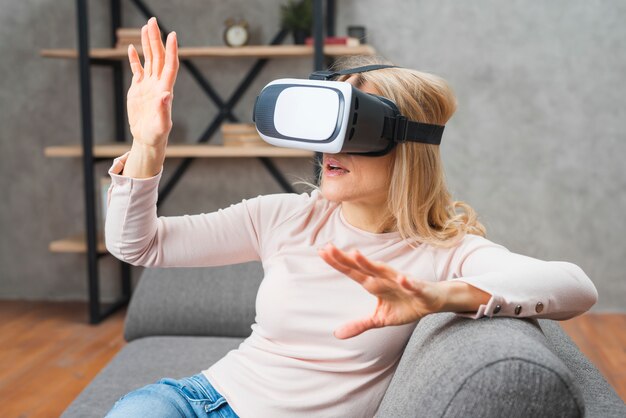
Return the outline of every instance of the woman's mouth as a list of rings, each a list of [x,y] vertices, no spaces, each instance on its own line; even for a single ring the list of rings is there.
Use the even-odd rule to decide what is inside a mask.
[[[338,176],[346,174],[351,172],[343,166],[339,161],[333,158],[326,158],[324,163],[324,167],[325,175],[330,176]]]

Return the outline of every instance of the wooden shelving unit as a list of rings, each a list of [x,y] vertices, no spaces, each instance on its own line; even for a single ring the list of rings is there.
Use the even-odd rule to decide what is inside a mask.
[[[95,325],[129,301],[131,293],[131,269],[128,263],[120,262],[121,270],[122,296],[118,301],[105,308],[100,304],[98,262],[100,257],[108,255],[103,238],[103,231],[99,231],[96,215],[96,180],[93,167],[96,163],[120,156],[130,149],[130,144],[127,140],[127,126],[125,122],[125,87],[123,81],[123,73],[126,69],[127,49],[114,47],[108,48],[89,48],[88,0],[76,0],[77,10],[76,17],[78,40],[76,49],[43,49],[40,54],[45,58],[76,59],[79,68],[81,137],[80,144],[59,145],[46,147],[44,153],[49,158],[81,158],[84,180],[85,232],[54,241],[49,244],[50,251],[57,253],[84,253],[87,259],[90,322]],[[217,46],[179,47],[181,70],[185,69],[217,107],[219,111],[194,144],[169,144],[166,153],[166,157],[183,159],[159,191],[158,206],[165,200],[195,158],[257,158],[271,175],[285,191],[293,191],[292,186],[273,163],[272,158],[309,158],[315,156],[312,152],[261,145],[223,146],[207,144],[225,122],[240,123],[232,110],[270,59],[293,57],[313,57],[313,70],[323,69],[324,56],[333,57],[348,55],[371,55],[376,53],[371,46],[363,45],[350,47],[337,45],[323,46],[323,0],[313,0],[314,25],[313,30],[314,46],[298,45],[281,45],[289,33],[281,28],[268,44],[235,48]],[[91,75],[90,67],[94,65],[107,67],[112,70],[114,128],[113,143],[96,143],[93,122]],[[254,62],[229,97],[222,97],[191,59],[213,59],[238,58],[254,58]],[[110,45],[117,45],[116,30],[122,27],[122,0],[108,0],[111,14]],[[334,35],[334,1],[327,0],[326,27],[328,37]],[[156,15],[143,0],[125,0],[134,4],[146,19]],[[158,19],[163,33],[169,32],[162,19]],[[141,47],[137,45],[138,51],[141,55]]]
[[[250,158],[254,157],[299,158],[313,157],[314,153],[309,151],[274,147],[269,145],[249,146],[240,146],[242,147],[201,144],[169,144],[166,150],[166,157],[171,158],[184,158],[188,157],[201,158]],[[110,144],[93,145],[93,156],[97,158],[115,158],[130,150],[131,144],[110,143]],[[83,148],[79,145],[62,145],[46,147],[44,153],[46,157],[81,157],[83,153]]]
[[[256,46],[247,46],[236,48],[216,46],[198,47],[180,47],[179,52],[179,59],[196,58],[231,58],[238,57],[243,58],[247,57],[251,58],[312,57],[314,53],[314,46],[298,45],[260,45]],[[367,45],[352,46],[328,45],[323,49],[324,55],[332,57],[351,55],[372,55],[376,52],[371,46]],[[94,48],[89,50],[89,58],[94,59],[123,60],[127,58],[127,50],[123,48]],[[78,59],[78,51],[74,49],[45,49],[40,52],[43,57],[51,58]],[[138,51],[141,55],[141,48],[137,47]]]

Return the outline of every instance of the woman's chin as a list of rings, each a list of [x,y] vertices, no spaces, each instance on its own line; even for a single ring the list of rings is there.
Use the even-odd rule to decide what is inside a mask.
[[[337,190],[337,188],[332,185],[328,185],[323,182],[320,187],[320,191],[323,197],[327,200],[333,202],[340,202],[344,200],[344,194],[341,190]]]

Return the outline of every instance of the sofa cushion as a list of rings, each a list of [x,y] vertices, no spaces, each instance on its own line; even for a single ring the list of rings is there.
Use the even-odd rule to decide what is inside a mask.
[[[407,345],[405,351],[378,411],[378,417],[529,417],[582,417],[584,413],[583,399],[571,373],[562,361],[552,352],[546,339],[536,321],[527,319],[499,318],[466,319],[450,313],[428,315],[421,320]]]
[[[145,269],[135,290],[128,309],[125,326],[125,339],[129,341],[147,336],[166,335],[247,337],[251,332],[250,326],[254,323],[256,294],[263,276],[261,264],[255,262],[221,267],[203,268],[151,268]]]
[[[180,378],[196,374],[207,368],[221,358],[229,351],[238,347],[242,340],[241,338],[199,337],[149,337],[136,340],[125,346],[82,392],[61,416],[65,418],[104,416],[121,396],[137,388],[156,382],[163,377]]]

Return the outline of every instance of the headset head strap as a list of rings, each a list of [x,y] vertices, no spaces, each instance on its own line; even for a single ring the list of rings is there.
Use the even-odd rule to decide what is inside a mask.
[[[312,80],[320,80],[327,81],[332,80],[339,76],[344,75],[354,74],[366,72],[380,69],[389,68],[400,68],[400,67],[393,65],[374,64],[376,65],[368,65],[354,68],[335,71],[331,70],[324,70],[316,71],[310,74],[309,79]]]

